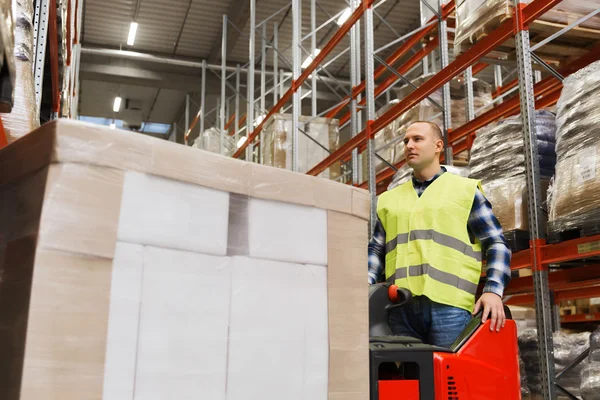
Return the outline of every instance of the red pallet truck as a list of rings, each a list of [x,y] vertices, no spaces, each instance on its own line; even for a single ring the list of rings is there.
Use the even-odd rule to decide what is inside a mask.
[[[389,312],[410,302],[412,297],[410,292],[388,283],[369,286],[370,352],[370,400],[515,400],[521,397],[516,323],[510,319],[510,312],[505,305],[507,320],[505,326],[498,332],[491,332],[489,327],[490,321],[481,322],[481,312],[473,318],[455,342],[449,349],[425,344],[416,338],[393,336],[389,324]]]

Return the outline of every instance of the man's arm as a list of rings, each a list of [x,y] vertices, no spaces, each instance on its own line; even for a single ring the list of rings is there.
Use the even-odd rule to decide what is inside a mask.
[[[483,290],[483,294],[476,304],[474,314],[483,306],[483,322],[490,314],[492,321],[490,328],[498,330],[504,325],[505,318],[502,300],[503,293],[511,278],[510,263],[512,254],[510,248],[506,242],[501,225],[493,213],[491,205],[482,193],[477,189],[468,223],[468,227],[471,232],[480,242],[487,261],[486,282]]]
[[[373,235],[368,246],[368,281],[369,285],[377,283],[384,270],[385,260],[385,231],[379,218],[377,218]]]

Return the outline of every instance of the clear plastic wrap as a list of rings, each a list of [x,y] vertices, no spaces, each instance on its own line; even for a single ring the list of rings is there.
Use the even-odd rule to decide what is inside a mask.
[[[503,19],[511,17],[512,7],[512,0],[464,0],[459,2],[456,8],[456,29],[454,43],[454,54],[457,55],[468,49],[471,44],[475,43],[484,35],[497,27]]]
[[[2,121],[9,137],[9,142],[13,141],[23,136],[39,126],[39,116],[37,113],[33,75],[33,2],[25,0],[15,0],[13,12],[15,21],[14,38],[14,49],[16,76],[14,87],[14,96],[13,107],[11,113],[2,115]]]
[[[563,369],[576,359],[588,347],[590,334],[589,332],[572,334],[561,331],[553,333],[554,354],[555,368],[557,373]],[[537,331],[534,327],[523,331],[518,337],[519,349],[525,364],[528,384],[531,393],[535,395],[541,393],[541,370],[538,353],[538,346]],[[580,375],[585,368],[585,364],[579,364],[566,374],[557,382],[578,397],[581,381]]]
[[[6,87],[10,86],[14,89],[16,78],[16,74],[14,50],[14,43],[15,39],[14,30],[14,21],[12,9],[12,0],[0,0],[0,38],[2,45],[1,53],[3,58],[4,76],[5,81],[3,83]],[[14,90],[9,91],[5,89],[0,102],[0,112],[6,113],[10,112],[14,101]]]
[[[213,127],[206,130],[194,141],[193,147],[198,148],[209,151],[215,153],[220,153],[220,143],[221,137],[219,129]],[[223,145],[224,149],[224,155],[228,156],[232,156],[237,149],[236,144],[233,138],[226,133],[224,136],[224,141]]]
[[[519,371],[520,375],[521,395],[521,400],[530,400],[531,398],[531,392],[528,386],[526,367],[524,362],[521,356],[519,354]]]
[[[525,174],[525,158],[523,142],[522,123],[520,116],[514,116],[497,122],[479,130],[471,150],[471,177],[483,180],[484,183],[497,179],[501,179]],[[555,117],[551,112],[541,110],[535,113],[536,130],[538,145],[541,177],[550,178],[553,174],[556,161],[555,146]]]
[[[326,118],[313,118],[305,116],[299,116],[300,127],[307,135],[301,132],[298,136],[298,172],[305,173],[329,155],[325,148],[332,152],[339,148],[339,120]],[[265,165],[291,170],[291,140],[292,118],[291,114],[275,114],[265,124],[261,137],[265,141],[264,145],[263,163]],[[334,180],[341,176],[341,166],[339,162],[322,172],[320,176]]]
[[[466,90],[463,78],[459,80],[452,80],[450,85],[451,89],[451,121],[454,128],[459,127],[465,124],[467,120],[466,115]],[[485,112],[493,107],[492,86],[488,83],[475,77],[473,80],[473,97],[474,109],[477,110],[481,109],[481,112]]]
[[[557,131],[556,146],[557,158],[556,173],[550,194],[549,225],[550,231],[561,231],[580,228],[585,224],[600,222],[600,84],[600,62],[596,62],[564,79],[563,90],[557,105]]]
[[[600,400],[600,326],[590,336],[590,354],[588,358],[588,364],[581,370],[581,384],[580,389],[581,395],[584,400]]]
[[[455,56],[464,52],[473,44],[498,27],[501,22],[508,18],[512,17],[513,0],[462,0],[456,8],[456,31],[454,43],[454,52]],[[540,20],[567,25],[597,9],[599,3],[595,0],[564,0],[539,18]],[[600,29],[600,15],[596,15],[579,26],[585,28]],[[526,4],[532,0],[521,1]]]

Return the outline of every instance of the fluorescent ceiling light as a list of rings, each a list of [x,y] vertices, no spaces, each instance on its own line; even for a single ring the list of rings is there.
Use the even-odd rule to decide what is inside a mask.
[[[317,48],[315,50],[313,55],[309,55],[302,64],[301,67],[302,68],[304,69],[308,67],[313,61],[315,57],[319,54],[321,50]]]
[[[110,125],[110,129],[115,129],[116,127],[115,123],[111,123]]]
[[[263,116],[262,114],[258,116],[254,124],[254,127],[256,127],[263,122],[264,118],[264,114]]]
[[[139,23],[133,22],[132,22],[130,26],[129,34],[128,36],[127,45],[132,46],[134,45],[135,38],[137,30],[138,24]]]
[[[237,148],[241,148],[244,143],[246,142],[247,138],[246,136],[242,136],[238,141],[237,144]]]
[[[113,110],[115,112],[119,112],[121,103],[121,97],[117,96],[114,101]]]
[[[336,22],[337,24],[337,25],[341,26],[349,19],[352,14],[352,11],[348,6],[343,12]]]

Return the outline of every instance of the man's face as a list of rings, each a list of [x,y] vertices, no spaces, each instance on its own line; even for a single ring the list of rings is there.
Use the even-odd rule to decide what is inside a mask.
[[[429,124],[421,123],[415,123],[407,129],[404,141],[405,146],[404,153],[408,165],[414,169],[422,169],[432,164],[440,154],[443,148],[443,141],[438,138]]]

